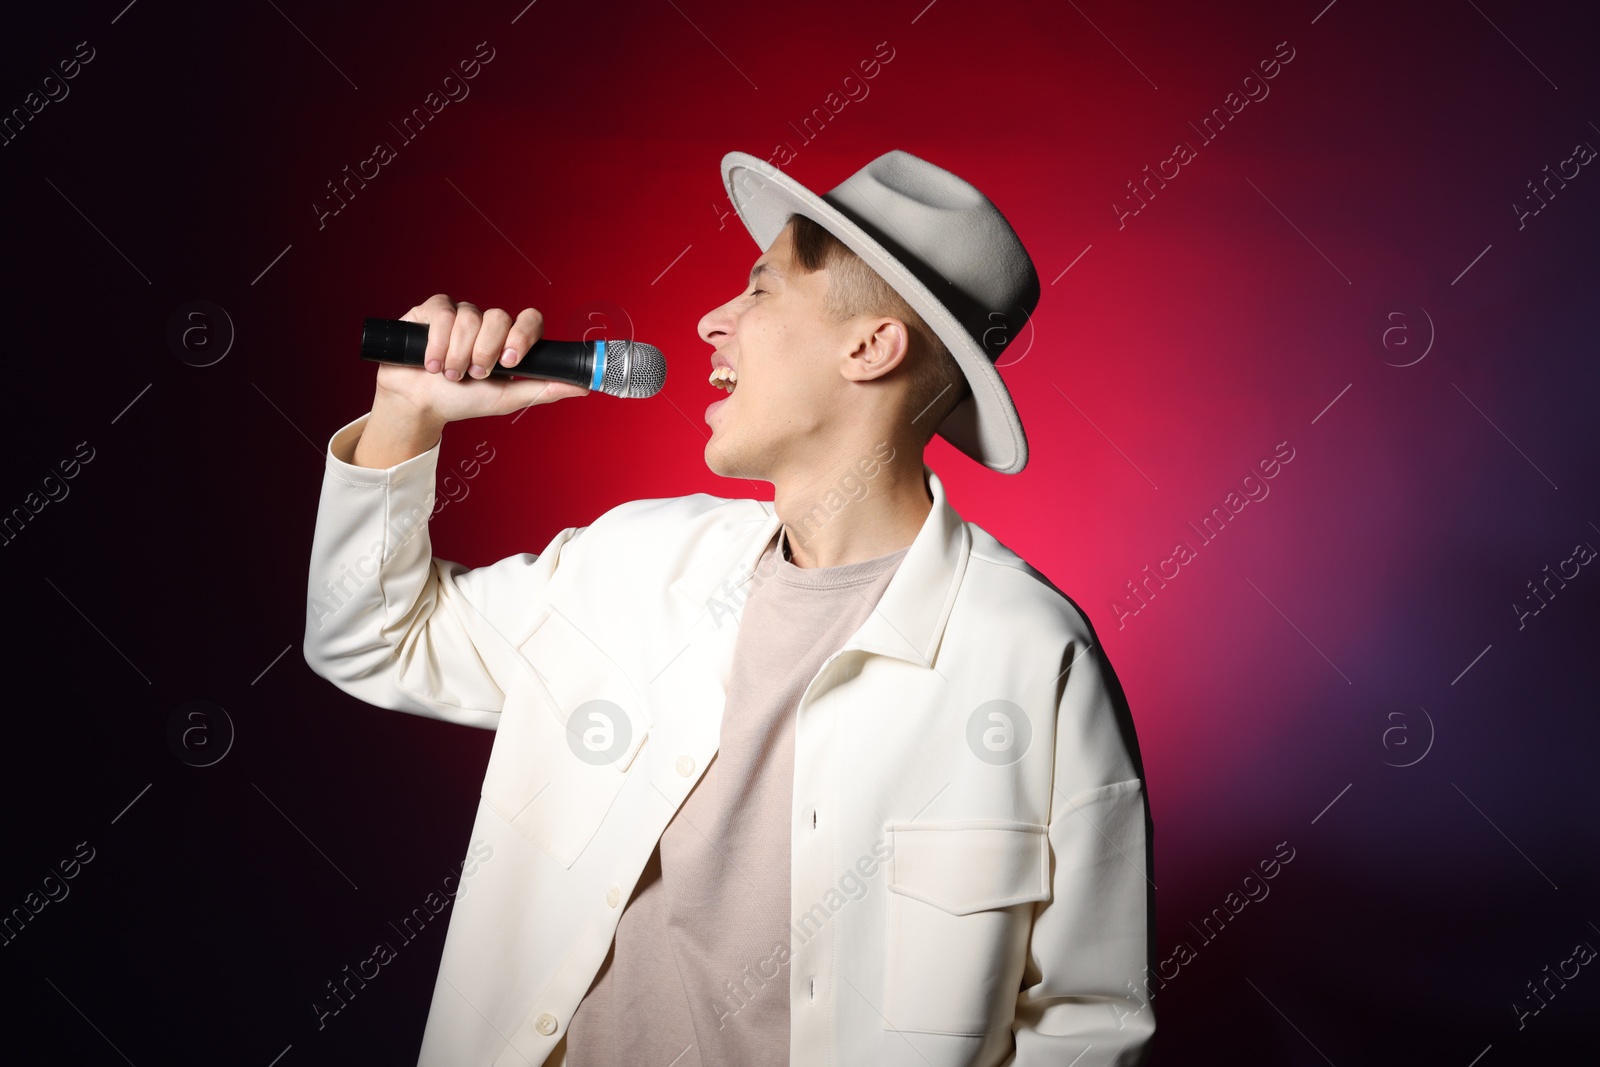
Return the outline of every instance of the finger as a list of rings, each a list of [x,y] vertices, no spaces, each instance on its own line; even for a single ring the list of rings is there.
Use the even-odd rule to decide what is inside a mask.
[[[543,316],[538,310],[530,307],[520,312],[512,325],[505,342],[505,350],[500,358],[502,364],[509,367],[516,366],[532,347],[542,336]]]
[[[484,312],[481,326],[474,344],[469,371],[470,376],[476,379],[486,378],[506,347],[506,338],[513,322],[510,315],[505,309],[491,308]]]
[[[434,373],[441,371],[448,348],[450,332],[453,327],[455,303],[445,294],[436,294],[406,313],[401,319],[408,321],[427,323],[429,327],[423,362],[425,369]]]
[[[457,302],[454,325],[450,333],[449,351],[444,360],[444,376],[451,380],[463,380],[471,363],[473,347],[482,322],[482,311],[470,302]]]
[[[454,305],[446,294],[437,294],[420,304],[413,307],[399,317],[401,321],[420,322],[428,322],[428,313],[442,301],[444,305],[452,309]]]

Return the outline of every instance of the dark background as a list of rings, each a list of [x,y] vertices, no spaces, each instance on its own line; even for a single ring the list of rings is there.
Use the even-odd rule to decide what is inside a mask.
[[[708,348],[694,334],[699,315],[737,293],[758,249],[728,209],[717,166],[726,150],[754,153],[823,192],[888,148],[904,148],[969,178],[1000,206],[1030,249],[1045,286],[1032,331],[1001,358],[1033,448],[1025,473],[998,476],[936,442],[927,454],[958,510],[1030,561],[1088,611],[1128,692],[1142,744],[1155,827],[1159,958],[1194,953],[1157,997],[1156,1064],[1499,1064],[1572,1061],[1593,1054],[1600,965],[1587,965],[1537,1012],[1526,985],[1599,938],[1594,657],[1600,565],[1582,566],[1535,615],[1529,586],[1599,539],[1595,337],[1600,168],[1591,163],[1535,201],[1528,185],[1600,138],[1594,18],[1572,5],[1506,3],[1137,5],[954,0],[757,6],[710,0],[365,5],[110,3],[8,15],[0,115],[63,90],[3,143],[7,456],[0,492],[11,599],[0,914],[11,914],[81,845],[94,858],[0,948],[6,1058],[76,1064],[414,1063],[445,931],[438,920],[319,1031],[310,1002],[460,864],[492,734],[363,705],[309,672],[301,656],[306,567],[327,438],[370,404],[374,368],[356,358],[362,317],[397,317],[432,294],[545,313],[549,336],[634,333],[668,352],[668,387],[648,403],[597,396],[446,430],[441,473],[488,441],[497,455],[433,521],[434,553],[475,565],[528,550],[632,497],[752,491],[708,472],[702,458]],[[1281,441],[1295,457],[1210,545],[1190,531]],[[1199,925],[1280,842],[1295,852],[1270,889],[1208,940]],[[483,42],[495,57],[408,143],[394,127]],[[313,207],[382,140],[397,156],[330,218]],[[1126,588],[1184,539],[1199,556],[1142,605]],[[1196,155],[1140,209],[1127,188],[1182,140]],[[1257,94],[1209,141],[1194,126],[1246,89]],[[1293,51],[1271,81],[1245,81],[1264,60]],[[58,76],[82,41],[94,52],[69,82]],[[857,64],[893,51],[868,82]]]

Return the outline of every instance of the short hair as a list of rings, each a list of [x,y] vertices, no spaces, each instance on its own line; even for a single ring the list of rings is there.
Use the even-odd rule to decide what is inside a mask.
[[[888,315],[904,321],[911,336],[911,355],[904,368],[909,376],[908,409],[913,412],[913,430],[925,445],[935,434],[946,415],[972,391],[965,375],[948,348],[907,301],[847,245],[816,221],[799,213],[789,215],[796,260],[807,273],[828,267],[829,284],[824,307],[836,323],[860,315]]]

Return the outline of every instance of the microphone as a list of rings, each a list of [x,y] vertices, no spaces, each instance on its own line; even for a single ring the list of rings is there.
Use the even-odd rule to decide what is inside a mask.
[[[650,398],[663,387],[666,370],[664,355],[656,346],[639,342],[611,340],[569,341],[542,339],[536,342],[515,367],[506,367],[497,361],[491,367],[491,377],[544,379],[562,381],[623,398]],[[423,367],[429,328],[427,323],[367,317],[364,321],[360,356],[366,361]]]

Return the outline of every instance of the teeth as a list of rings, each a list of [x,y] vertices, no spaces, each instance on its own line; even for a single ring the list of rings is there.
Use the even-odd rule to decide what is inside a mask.
[[[729,393],[733,392],[738,379],[736,371],[725,367],[717,367],[711,373],[708,378],[709,383],[726,389]]]

